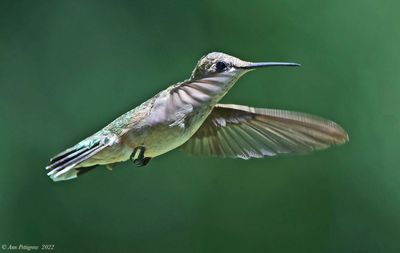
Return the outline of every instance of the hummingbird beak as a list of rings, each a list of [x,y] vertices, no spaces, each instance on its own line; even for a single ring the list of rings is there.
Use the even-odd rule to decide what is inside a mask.
[[[251,62],[244,65],[236,67],[242,69],[250,69],[248,70],[265,67],[280,66],[296,67],[301,66],[301,65],[297,63],[279,62],[263,62],[251,63]]]

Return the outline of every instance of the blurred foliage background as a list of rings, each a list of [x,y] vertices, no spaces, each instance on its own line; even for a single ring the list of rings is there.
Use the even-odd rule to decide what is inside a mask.
[[[55,244],[55,252],[350,252],[400,252],[400,177],[399,162],[400,116],[398,110],[400,103],[400,55],[399,2],[394,0],[374,1],[339,0],[335,1],[186,1],[6,1],[0,2],[0,162],[0,244]],[[199,58],[210,51],[221,51],[252,61],[292,61],[301,63],[303,67],[297,69],[277,68],[255,71],[243,77],[222,102],[293,110],[317,114],[338,122],[350,133],[350,144],[305,156],[288,156],[248,161],[193,157],[176,150],[155,159],[146,168],[138,168],[128,162],[118,165],[111,173],[103,166],[77,180],[54,183],[47,177],[44,168],[50,157],[93,133],[121,114],[134,107],[169,85],[187,78]]]

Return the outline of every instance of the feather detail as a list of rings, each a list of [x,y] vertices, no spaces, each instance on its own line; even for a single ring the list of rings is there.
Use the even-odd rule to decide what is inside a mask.
[[[73,179],[84,172],[88,171],[88,169],[79,169],[84,162],[87,161],[94,156],[104,149],[112,145],[118,141],[118,138],[114,135],[109,134],[105,135],[98,134],[90,137],[50,159],[50,163],[45,169],[50,170],[47,174],[53,181],[57,181]]]
[[[194,154],[199,155],[215,156],[248,159],[287,153],[299,154],[327,148],[332,145],[339,145],[348,141],[348,135],[340,126],[332,121],[308,114],[301,113],[282,110],[255,108],[238,105],[233,105],[217,104],[211,113],[200,128],[182,147],[184,151]]]

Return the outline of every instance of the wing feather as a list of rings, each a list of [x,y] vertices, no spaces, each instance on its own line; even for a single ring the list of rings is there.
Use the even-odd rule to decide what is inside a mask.
[[[327,148],[332,145],[339,145],[348,141],[348,135],[340,126],[332,121],[308,114],[282,110],[255,108],[238,105],[229,105],[217,104],[209,116],[197,132],[182,147],[184,151],[194,154],[247,159],[252,158],[257,158],[265,156],[272,156],[283,153],[304,153]]]

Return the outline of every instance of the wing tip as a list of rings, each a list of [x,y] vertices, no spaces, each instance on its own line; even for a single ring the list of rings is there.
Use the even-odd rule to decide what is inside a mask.
[[[334,133],[332,134],[335,138],[335,142],[334,144],[338,145],[342,145],[350,141],[349,135],[346,130],[345,130],[338,124],[334,122],[332,122],[334,130]]]

